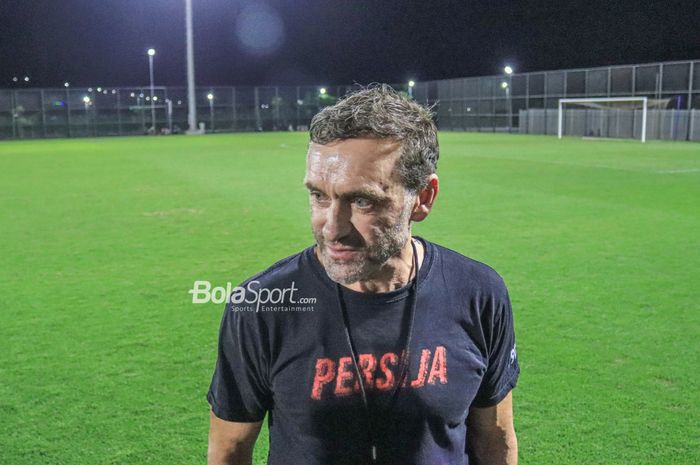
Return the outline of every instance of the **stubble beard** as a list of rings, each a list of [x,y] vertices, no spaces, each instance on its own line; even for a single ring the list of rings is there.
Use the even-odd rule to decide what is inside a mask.
[[[403,247],[410,238],[410,224],[411,204],[407,202],[398,220],[393,224],[389,224],[381,227],[382,231],[378,234],[375,243],[363,246],[359,244],[343,244],[353,247],[357,247],[361,253],[351,260],[335,260],[327,255],[325,243],[322,232],[314,230],[313,232],[319,251],[319,258],[329,277],[334,281],[344,285],[348,285],[356,282],[369,280],[379,272],[384,264],[392,257],[400,254]]]

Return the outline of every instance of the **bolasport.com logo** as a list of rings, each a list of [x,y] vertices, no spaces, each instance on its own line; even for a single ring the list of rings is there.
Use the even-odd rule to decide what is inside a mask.
[[[234,286],[229,282],[224,286],[212,286],[211,282],[203,280],[196,280],[188,293],[192,295],[192,304],[205,304],[209,303],[220,304],[231,304],[231,311],[266,312],[304,312],[313,311],[313,306],[316,302],[316,297],[303,297],[297,295],[298,289],[294,281],[287,288],[268,288],[262,287],[260,282],[255,280],[249,282],[244,286]]]

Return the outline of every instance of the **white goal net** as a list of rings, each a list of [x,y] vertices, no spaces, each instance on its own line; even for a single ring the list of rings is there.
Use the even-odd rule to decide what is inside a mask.
[[[647,136],[647,129],[649,125],[649,110],[653,108],[665,108],[670,99],[652,99],[645,97],[614,97],[610,98],[567,98],[559,99],[558,114],[558,137],[561,138],[565,135],[574,135],[589,138],[638,139],[645,143]]]

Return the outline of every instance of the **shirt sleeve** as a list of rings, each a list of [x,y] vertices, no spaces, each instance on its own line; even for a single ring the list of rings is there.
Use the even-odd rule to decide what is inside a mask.
[[[489,298],[482,315],[482,323],[486,340],[488,354],[487,367],[478,392],[472,404],[475,407],[488,407],[498,404],[516,385],[520,370],[517,356],[513,322],[513,316],[510,299],[504,284],[501,291],[495,293]]]
[[[241,422],[260,422],[269,408],[271,396],[268,379],[268,358],[264,352],[263,326],[256,313],[237,309],[229,303],[226,307],[220,328],[217,359],[215,369],[207,397],[215,415],[223,420]]]

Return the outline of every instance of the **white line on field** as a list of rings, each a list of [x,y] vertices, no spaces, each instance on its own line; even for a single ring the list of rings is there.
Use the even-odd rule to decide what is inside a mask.
[[[680,174],[687,173],[700,172],[700,168],[690,168],[688,169],[664,170],[657,170],[656,173],[659,174]]]
[[[602,137],[596,137],[585,136],[581,137],[582,140],[591,141],[606,141],[621,142],[639,142],[639,140],[633,139],[610,138]]]

